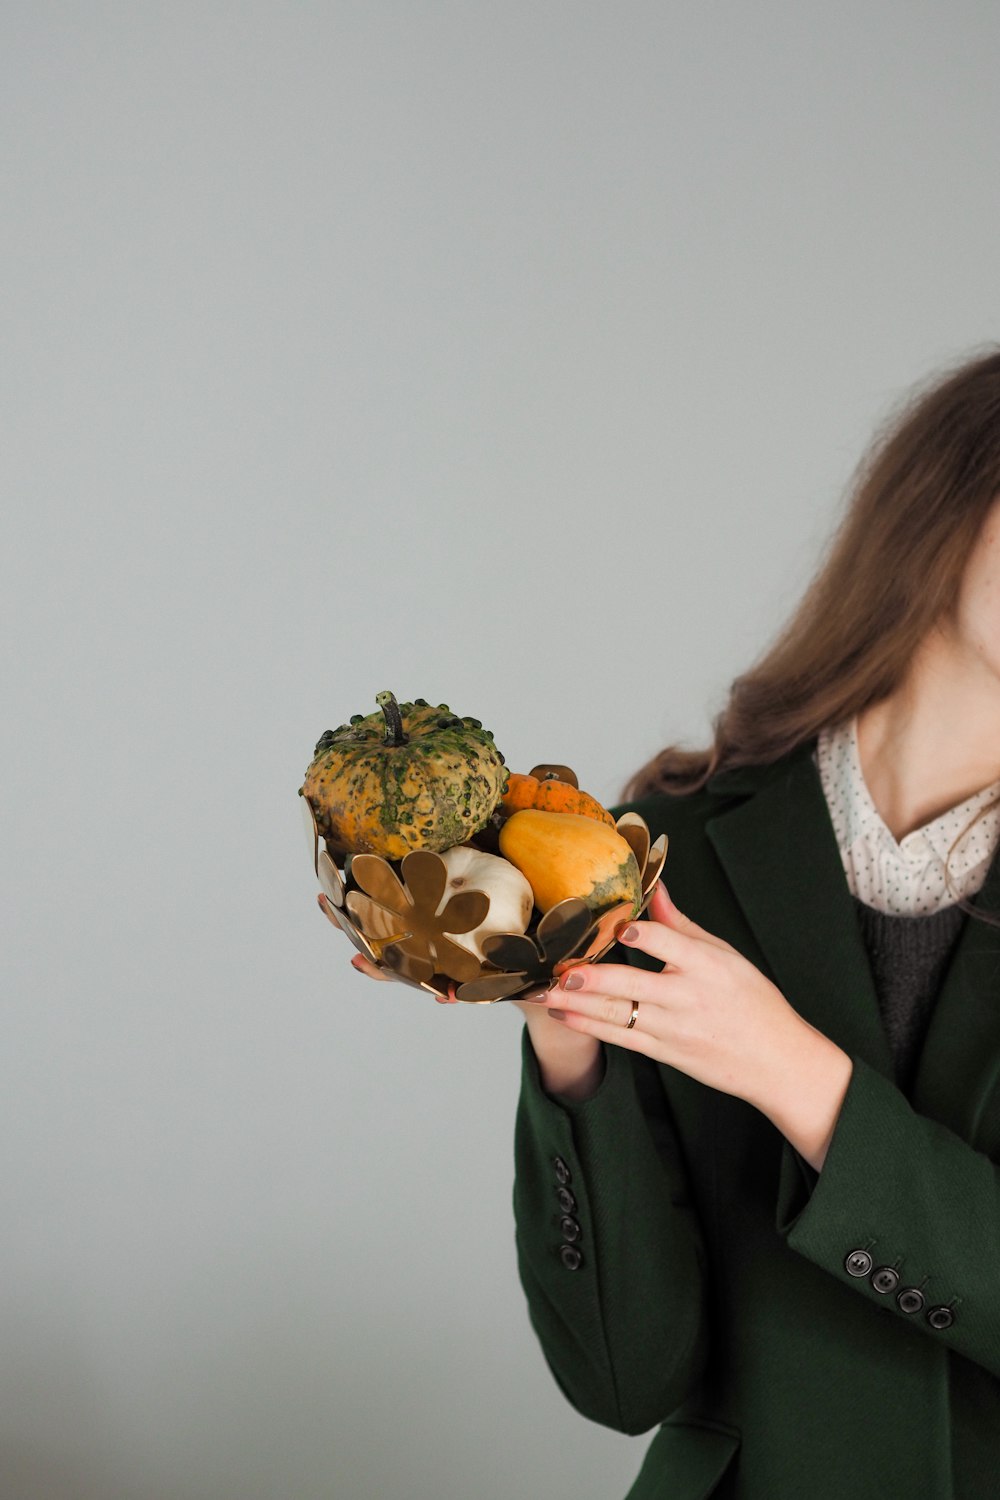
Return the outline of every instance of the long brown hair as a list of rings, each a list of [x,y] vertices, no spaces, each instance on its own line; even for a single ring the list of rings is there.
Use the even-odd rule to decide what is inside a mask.
[[[846,511],[823,561],[790,619],[758,660],[731,684],[726,704],[713,720],[713,743],[702,751],[669,745],[638,770],[624,786],[621,801],[633,801],[652,793],[681,795],[699,790],[715,772],[743,765],[770,764],[815,737],[824,726],[836,725],[891,694],[904,680],[916,650],[931,627],[954,611],[966,562],[991,507],[1000,497],[1000,345],[994,345],[911,389],[879,428],[852,476]]]

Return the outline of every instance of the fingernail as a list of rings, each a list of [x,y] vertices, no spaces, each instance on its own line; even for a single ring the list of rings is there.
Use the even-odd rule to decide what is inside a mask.
[[[561,1022],[565,1022],[566,1018],[565,1014],[561,1011],[549,1008],[546,1013],[554,1019]]]
[[[584,982],[581,975],[574,973],[569,973],[561,980],[562,988],[572,990],[582,988]]]
[[[628,942],[634,941],[638,935],[638,927],[634,924],[630,924],[621,932],[621,940]]]

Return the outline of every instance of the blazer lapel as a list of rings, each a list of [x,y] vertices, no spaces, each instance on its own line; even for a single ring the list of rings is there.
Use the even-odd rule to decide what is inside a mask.
[[[749,794],[708,820],[705,827],[737,900],[783,994],[796,1011],[846,1051],[863,1059],[892,1081],[895,1073],[868,960],[812,750],[814,739],[770,767],[737,768],[710,779],[707,790],[722,795]],[[1000,929],[969,916],[960,934],[928,1025],[910,1097],[914,1108],[972,1140],[991,1089],[1000,1081]],[[1000,848],[972,905],[1000,916]]]
[[[707,789],[728,794],[740,789],[752,791],[747,800],[731,805],[707,822],[706,831],[746,918],[783,994],[796,1011],[850,1054],[857,1054],[890,1079],[895,1073],[879,1010],[874,983],[817,768],[811,757],[812,741],[771,767],[734,770],[712,778]]]

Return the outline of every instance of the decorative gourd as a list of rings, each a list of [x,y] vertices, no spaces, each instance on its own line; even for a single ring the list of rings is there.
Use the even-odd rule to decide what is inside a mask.
[[[614,818],[595,798],[570,784],[554,777],[538,778],[520,773],[511,773],[501,804],[502,810],[510,815],[519,810],[534,808],[540,810],[561,813],[569,813],[590,817],[614,827]]]
[[[485,825],[502,796],[508,775],[503,756],[478,719],[457,717],[444,703],[435,707],[422,698],[399,705],[390,691],[376,694],[379,711],[366,716],[354,715],[348,724],[326,731],[319,740],[300,791],[310,802],[321,834],[334,854],[372,853],[394,861],[415,849],[439,851],[463,842]]]
[[[583,815],[525,809],[514,812],[503,825],[498,836],[501,853],[526,876],[532,888],[535,904],[543,914],[562,900],[579,896],[596,915],[617,903],[631,902],[633,916],[638,913],[642,898],[641,877],[636,857],[626,839],[614,828]]]
[[[459,845],[444,851],[439,856],[447,867],[448,877],[446,888],[437,909],[441,913],[452,896],[463,890],[480,890],[489,896],[489,910],[482,924],[469,932],[449,935],[451,941],[475,955],[481,963],[486,961],[482,949],[483,938],[498,933],[524,933],[529,925],[534,901],[532,888],[525,876],[508,860],[465,845]]]

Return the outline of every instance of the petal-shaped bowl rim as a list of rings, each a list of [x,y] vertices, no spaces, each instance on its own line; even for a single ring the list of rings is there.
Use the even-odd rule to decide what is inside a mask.
[[[349,858],[340,866],[319,832],[311,805],[303,796],[307,834],[315,872],[323,889],[317,901],[330,922],[346,934],[359,951],[392,979],[446,1000],[452,985],[458,1002],[481,1006],[543,993],[557,982],[559,975],[575,964],[599,961],[614,945],[622,928],[646,910],[666,857],[669,839],[664,832],[654,842],[644,818],[633,812],[624,813],[614,824],[634,852],[641,876],[641,899],[635,911],[627,901],[600,912],[578,932],[582,901],[576,897],[559,903],[531,923],[525,933],[496,933],[482,942],[487,957],[476,977],[459,983],[439,972],[423,973],[432,960],[408,955],[397,943],[408,935],[401,931],[396,939],[367,934],[356,919],[358,903],[347,898],[355,890],[372,900],[372,884],[387,896],[392,889],[407,898],[403,861],[391,861],[375,855],[356,855],[363,881],[353,878],[353,860]],[[489,960],[489,944],[499,938],[528,940],[537,962],[523,968],[507,969]],[[577,780],[569,767],[539,765],[531,773],[558,770]],[[568,923],[570,943],[559,952],[558,934]],[[384,908],[385,916],[402,915],[395,903]],[[520,976],[522,982],[511,989],[511,980]],[[377,866],[386,867],[376,880]]]

